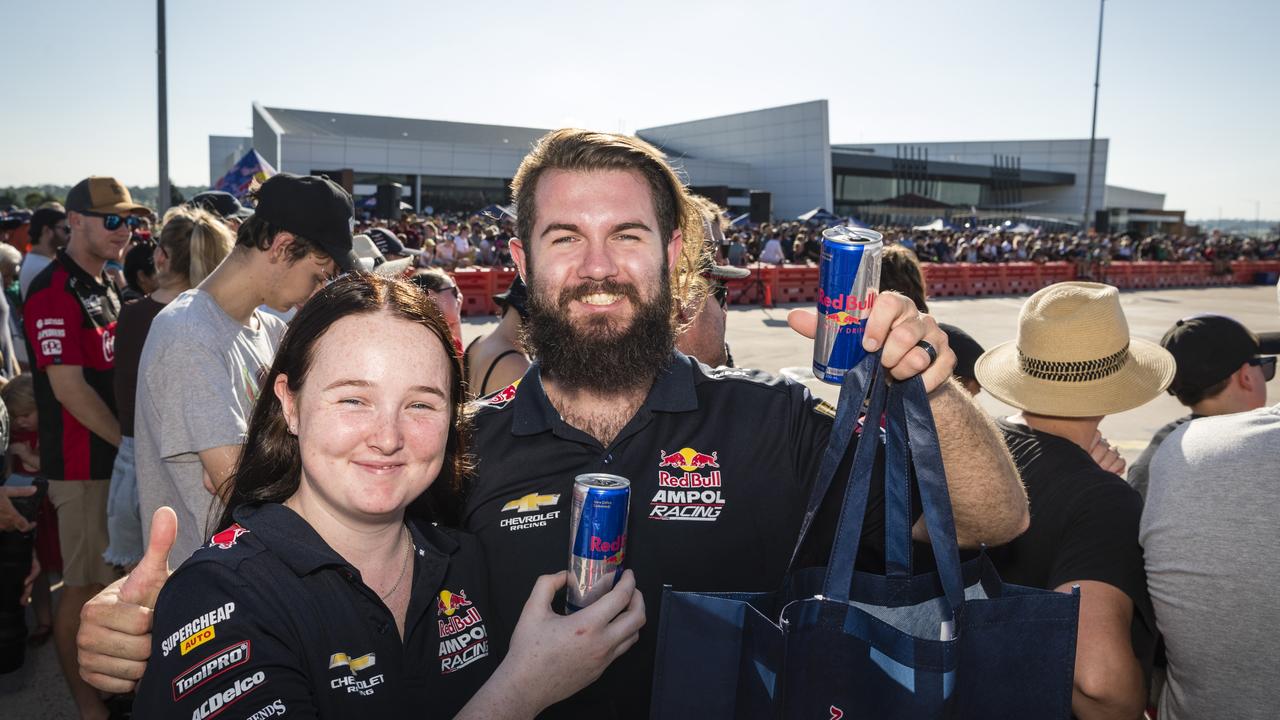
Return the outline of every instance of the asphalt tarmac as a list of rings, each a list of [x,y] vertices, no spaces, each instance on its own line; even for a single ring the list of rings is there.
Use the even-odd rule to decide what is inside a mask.
[[[1122,293],[1121,300],[1133,336],[1157,341],[1177,319],[1197,313],[1217,313],[1232,316],[1256,332],[1280,331],[1280,308],[1275,287],[1236,287],[1176,290],[1136,291]],[[776,371],[789,367],[808,368],[811,362],[812,342],[791,331],[786,323],[787,312],[795,305],[770,309],[746,306],[730,308],[726,335],[737,365]],[[76,715],[50,643],[28,650],[26,665],[15,673],[0,676],[0,705],[3,717],[74,720]],[[1016,336],[1018,313],[1024,299],[1017,296],[975,299],[948,299],[931,301],[929,310],[942,321],[960,326],[987,348]],[[1140,408],[1105,418],[1100,429],[1130,462],[1136,458],[1159,427],[1187,411],[1170,395],[1162,395]],[[463,326],[464,342],[492,330],[494,319],[468,319]],[[1009,415],[1013,410],[985,393],[978,397],[984,409],[996,416]],[[1280,403],[1280,377],[1268,384],[1268,404]],[[817,393],[833,393],[834,387],[811,381]]]

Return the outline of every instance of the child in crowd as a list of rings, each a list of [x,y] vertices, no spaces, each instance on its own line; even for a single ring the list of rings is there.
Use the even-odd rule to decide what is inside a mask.
[[[9,472],[6,484],[14,485],[30,484],[40,472],[38,413],[34,391],[33,376],[29,373],[22,373],[0,388],[0,396],[10,417],[10,441],[7,453]],[[36,615],[37,625],[29,637],[33,644],[43,643],[50,636],[52,625],[52,609],[49,578],[51,573],[61,572],[62,566],[55,511],[46,496],[38,509],[36,519],[36,554],[41,566],[41,574],[36,580],[32,596],[32,605]]]

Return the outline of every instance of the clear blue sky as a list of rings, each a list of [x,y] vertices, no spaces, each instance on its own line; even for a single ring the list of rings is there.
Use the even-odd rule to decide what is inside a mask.
[[[543,127],[571,124],[617,131],[821,98],[829,99],[833,143],[1088,137],[1098,5],[1088,0],[876,0],[745,2],[651,0],[644,3],[491,0],[487,2],[280,0],[169,1],[168,35],[171,175],[179,185],[207,183],[209,134],[249,135],[252,100],[273,106]],[[1249,217],[1261,200],[1263,217],[1280,217],[1280,42],[1280,3],[1275,0],[1112,0],[1107,4],[1098,135],[1112,139],[1108,183],[1167,193],[1166,205],[1198,217]],[[0,185],[73,182],[89,174],[113,174],[132,184],[156,184],[155,3],[148,0],[12,1],[1,4]]]

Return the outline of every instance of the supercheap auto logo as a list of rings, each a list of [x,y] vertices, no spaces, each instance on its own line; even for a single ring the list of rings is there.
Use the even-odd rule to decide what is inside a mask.
[[[650,503],[649,518],[659,520],[713,521],[718,519],[725,506],[718,452],[703,452],[691,447],[685,447],[675,452],[659,451],[658,476],[658,488]]]

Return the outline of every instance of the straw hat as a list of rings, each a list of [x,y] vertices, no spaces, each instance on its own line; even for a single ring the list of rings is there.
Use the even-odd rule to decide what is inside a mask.
[[[1009,405],[1036,414],[1064,417],[1088,417],[1112,414],[1139,407],[1162,393],[1174,377],[1175,363],[1172,355],[1156,343],[1131,337],[1115,286],[1082,282],[1063,282],[1046,287],[1030,297],[1020,310],[1018,340],[1001,344],[982,354],[974,369],[982,388]]]

